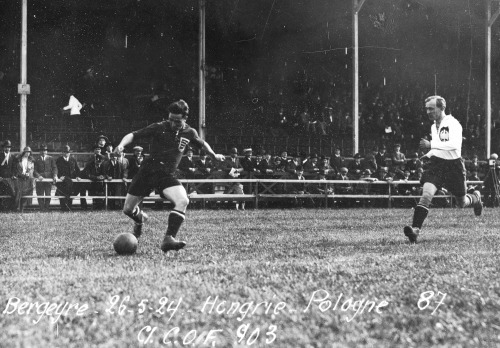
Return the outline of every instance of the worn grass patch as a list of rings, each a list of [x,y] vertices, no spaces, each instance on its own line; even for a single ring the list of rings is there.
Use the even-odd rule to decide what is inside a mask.
[[[117,234],[131,229],[130,221],[119,212],[1,214],[0,219],[0,343],[1,347],[248,347],[385,347],[476,346],[491,347],[500,345],[500,308],[498,227],[500,223],[499,210],[486,210],[481,218],[474,217],[472,210],[434,209],[425,224],[424,232],[417,245],[408,245],[401,228],[413,218],[410,210],[368,209],[335,210],[331,209],[293,209],[289,210],[211,211],[191,210],[179,236],[189,243],[185,250],[164,255],[159,248],[168,214],[164,211],[152,211],[137,253],[131,256],[116,256],[111,243]]]

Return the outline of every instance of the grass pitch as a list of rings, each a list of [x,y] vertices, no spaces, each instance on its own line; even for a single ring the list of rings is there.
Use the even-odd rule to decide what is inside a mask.
[[[136,255],[116,256],[112,246],[115,235],[132,229],[130,221],[120,212],[33,213],[0,215],[0,347],[383,347],[492,347],[500,345],[500,259],[498,243],[499,210],[489,209],[477,219],[471,209],[431,209],[418,245],[409,245],[401,228],[412,220],[412,211],[401,209],[293,209],[288,210],[248,210],[244,212],[225,210],[189,210],[179,237],[189,242],[185,250],[164,254],[158,249],[164,232],[168,211],[152,211]]]

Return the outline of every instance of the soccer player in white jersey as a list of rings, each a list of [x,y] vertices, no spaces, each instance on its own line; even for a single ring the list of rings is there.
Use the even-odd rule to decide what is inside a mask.
[[[422,139],[420,143],[420,149],[427,154],[423,155],[429,158],[429,162],[420,182],[423,186],[422,196],[414,211],[412,226],[404,226],[404,233],[411,243],[416,243],[419,234],[423,223],[427,216],[432,199],[437,190],[444,187],[456,197],[459,207],[473,207],[476,216],[480,216],[483,208],[480,191],[475,191],[471,194],[466,194],[466,170],[461,156],[462,136],[462,127],[458,120],[451,115],[445,115],[446,100],[439,96],[431,96],[425,99],[425,108],[430,121],[434,122],[431,128],[432,141]]]

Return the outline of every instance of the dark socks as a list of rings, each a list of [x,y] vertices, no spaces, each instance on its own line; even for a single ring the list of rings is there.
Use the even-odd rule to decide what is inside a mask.
[[[183,212],[173,209],[170,213],[168,219],[168,225],[166,234],[171,236],[175,238],[181,226],[185,219],[185,215]]]
[[[423,223],[426,218],[428,214],[429,209],[423,205],[419,204],[415,207],[414,213],[412,227],[421,228]]]
[[[464,207],[467,207],[476,204],[478,201],[478,199],[476,195],[474,194],[466,194],[466,198]]]

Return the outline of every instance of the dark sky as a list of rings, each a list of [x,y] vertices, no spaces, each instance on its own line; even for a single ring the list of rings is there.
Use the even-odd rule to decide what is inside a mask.
[[[66,89],[92,66],[106,81],[106,89],[120,89],[121,93],[135,94],[147,91],[153,80],[165,80],[178,87],[179,75],[195,83],[197,77],[198,43],[198,0],[29,0],[28,25],[29,82],[35,86],[53,90]],[[295,69],[315,70],[337,78],[350,63],[350,51],[345,55],[345,48],[352,45],[351,23],[351,0],[207,0],[207,65],[223,71],[240,71],[240,77],[261,79],[280,70],[286,62]],[[372,74],[387,75],[395,68],[403,70],[415,77],[430,81],[436,72],[448,80],[454,75],[463,84],[464,76],[470,76],[481,89],[484,70],[484,2],[472,0],[367,0],[360,14],[360,64],[362,76]],[[0,69],[4,74],[4,80],[17,83],[19,78],[19,41],[21,0],[0,0]],[[493,32],[493,53],[494,71],[498,70],[499,40],[500,24],[496,23]]]

